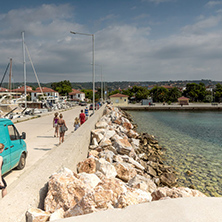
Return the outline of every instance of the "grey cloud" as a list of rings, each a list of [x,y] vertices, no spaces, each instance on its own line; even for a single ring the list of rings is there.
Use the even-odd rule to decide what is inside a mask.
[[[215,17],[203,18],[196,23],[189,26],[184,27],[179,34],[152,40],[150,39],[151,27],[137,27],[133,25],[112,25],[95,32],[95,54],[96,64],[103,66],[104,81],[122,81],[126,80],[133,81],[139,80],[143,81],[152,80],[156,81],[174,79],[185,79],[210,78],[216,80],[220,78],[221,74],[222,43],[220,31],[214,30],[209,32],[208,29],[215,28],[221,21],[221,16]],[[0,15],[0,20],[5,19],[0,23],[0,27],[3,31],[0,34],[0,72],[3,73],[11,56],[16,67],[13,72],[14,81],[23,81],[22,50],[21,32],[25,26],[25,40],[32,58],[36,71],[41,82],[52,82],[67,79],[71,81],[91,81],[92,77],[92,41],[90,36],[71,35],[70,30],[86,33],[90,33],[88,29],[84,26],[75,22],[73,18],[68,22],[66,15],[70,16],[72,13],[69,7],[61,5],[60,6],[50,5],[49,15],[43,16],[48,6],[45,5],[36,9],[26,9],[27,13],[18,10],[22,17],[17,19],[16,11],[10,12],[4,16]],[[28,81],[36,81],[27,57]],[[96,81],[100,81],[100,70],[96,68]],[[205,30],[198,35],[194,32],[198,29]],[[33,14],[36,20],[28,19]],[[23,20],[25,22],[24,26],[19,23]],[[60,17],[59,11],[64,10]]]

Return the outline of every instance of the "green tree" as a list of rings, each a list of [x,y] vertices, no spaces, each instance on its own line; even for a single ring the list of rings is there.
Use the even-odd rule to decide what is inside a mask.
[[[168,96],[167,101],[170,102],[177,102],[177,100],[180,96],[181,98],[182,92],[176,87],[173,88],[168,91]]]
[[[222,98],[222,85],[218,83],[217,85],[216,83],[216,87],[214,93],[216,103],[217,102],[221,102]]]
[[[113,90],[115,91],[111,91],[109,94],[109,96],[119,93],[121,93],[120,90]]]
[[[155,86],[154,88],[150,90],[150,94],[153,99],[153,102],[162,102],[167,101],[168,97],[168,89],[167,89],[163,87],[161,87]]]
[[[64,96],[71,92],[72,92],[72,87],[70,81],[66,80],[58,82],[57,83],[55,82],[51,84],[52,89],[53,89],[59,93],[59,94]]]
[[[190,98],[191,101],[196,102],[200,102],[204,101],[207,94],[206,89],[204,83],[198,83],[200,84],[193,83],[189,83],[186,85],[186,89],[183,94],[187,97]]]

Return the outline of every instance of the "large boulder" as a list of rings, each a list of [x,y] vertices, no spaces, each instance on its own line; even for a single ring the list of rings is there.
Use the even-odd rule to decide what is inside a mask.
[[[119,136],[114,136],[113,138],[112,136],[113,144],[113,145],[116,149],[118,153],[124,155],[124,154],[128,155],[132,150],[132,146],[131,145],[126,137],[123,138]]]
[[[127,182],[137,174],[136,170],[132,167],[131,166],[131,165],[124,162],[120,163],[121,162],[117,162],[112,164],[116,167],[115,168],[117,173],[117,177],[125,182]]]
[[[115,154],[111,151],[109,150],[105,150],[99,153],[99,155],[100,158],[103,158],[107,161],[111,163],[113,162],[113,158]]]
[[[55,212],[51,214],[49,222],[50,221],[52,221],[64,218],[64,216],[65,212],[64,212],[63,208],[60,208],[55,211]]]
[[[129,180],[128,185],[129,186],[131,187],[140,189],[151,193],[155,191],[157,188],[156,184],[150,179],[143,176],[137,174],[136,176]]]
[[[112,146],[112,143],[110,139],[105,137],[100,141],[99,145],[100,147],[105,148],[109,146]]]
[[[176,175],[173,173],[168,173],[167,172],[163,173],[160,177],[160,182],[164,185],[169,186],[167,187],[172,187],[176,185],[177,179]]]
[[[83,182],[86,186],[90,186],[91,189],[95,188],[100,181],[101,183],[101,180],[94,174],[89,174],[84,172],[79,174],[78,175],[79,179],[83,181]]]
[[[106,129],[108,127],[108,123],[105,121],[98,121],[95,126],[97,130],[98,129]]]
[[[77,164],[77,172],[80,173],[84,172],[87,173],[95,173],[96,171],[96,163],[95,158],[91,157],[89,158],[85,159],[87,160],[82,161]]]
[[[123,155],[122,158],[125,162],[127,162],[131,164],[136,168],[143,171],[145,168],[144,166],[143,166],[135,160],[132,158],[126,155]]]
[[[174,198],[191,197],[206,197],[206,195],[201,192],[197,190],[192,189],[183,187],[175,188],[176,187],[171,188],[167,187],[161,187],[159,188],[151,194],[154,201],[155,200],[166,199],[167,197],[170,198]]]
[[[44,222],[48,221],[49,218],[51,214],[48,212],[46,212],[37,208],[30,208],[26,213],[26,221],[29,222]]]
[[[103,138],[105,133],[105,129],[95,129],[91,131],[92,135],[92,138],[96,138],[98,144]]]
[[[87,187],[82,181],[78,179],[73,175],[66,175],[62,173],[56,173],[51,176],[48,183],[48,192],[46,197],[44,207],[45,205],[45,211],[52,213],[56,210],[60,208],[61,208],[65,211],[72,207],[76,205],[88,191]]]
[[[101,159],[97,159],[96,162],[96,170],[101,172],[108,178],[114,178],[117,174],[115,167],[110,163],[103,158],[99,158]]]
[[[133,187],[130,191],[128,188],[127,192],[121,194],[118,200],[118,203],[116,207],[120,208],[124,208],[128,206],[138,204],[147,202],[151,202],[152,201],[152,197],[150,193],[143,191],[139,189],[133,189]]]

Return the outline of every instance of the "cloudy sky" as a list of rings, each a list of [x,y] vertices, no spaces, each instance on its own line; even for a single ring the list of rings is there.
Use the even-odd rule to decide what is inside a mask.
[[[67,80],[74,82],[92,81],[92,36],[74,35],[69,31],[91,34],[95,34],[95,47],[96,81],[100,81],[101,72],[105,81],[151,81],[174,80],[196,80],[201,79],[222,80],[222,0],[211,1],[207,0],[46,0],[1,0],[0,15],[0,81],[11,57],[13,61],[13,82],[23,82],[23,66],[22,37],[21,32],[25,31],[25,41],[40,82],[53,82]],[[27,81],[37,81],[26,53]],[[9,81],[7,76],[5,81]]]

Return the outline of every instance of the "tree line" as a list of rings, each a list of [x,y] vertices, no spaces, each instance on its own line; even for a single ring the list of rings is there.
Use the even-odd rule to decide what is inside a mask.
[[[208,91],[206,88],[204,83],[189,83],[187,84],[186,85],[186,90],[182,91],[176,87],[175,87],[168,89],[164,87],[158,86],[156,86],[149,90],[147,87],[137,86],[133,86],[133,87],[126,90],[116,90],[112,91],[109,95],[112,95],[117,93],[121,93],[128,96],[135,101],[138,102],[149,97],[153,98],[153,102],[166,102],[168,103],[177,102],[178,98],[182,96],[184,96],[190,99],[190,102],[221,102],[222,100],[222,84],[216,84],[216,86],[212,91]]]
[[[218,83],[211,92],[207,90],[204,83],[186,83],[186,90],[182,91],[176,87],[168,89],[164,87],[160,86],[156,86],[149,90],[147,87],[139,86],[134,86],[125,90],[115,90],[109,93],[109,96],[117,93],[121,93],[129,96],[129,98],[136,102],[140,102],[142,99],[146,99],[150,97],[153,99],[153,102],[164,102],[168,103],[177,102],[179,97],[184,96],[190,99],[190,102],[222,102],[222,84]],[[72,86],[69,81],[65,80],[60,82],[54,83],[51,84],[51,88],[58,92],[61,95],[68,95],[68,93],[72,92]],[[93,94],[92,89],[81,89],[81,91],[85,93],[85,97],[92,100]],[[100,97],[101,93],[101,89],[97,87],[97,91],[95,93],[95,100],[98,101]]]

